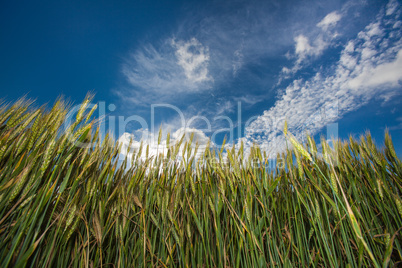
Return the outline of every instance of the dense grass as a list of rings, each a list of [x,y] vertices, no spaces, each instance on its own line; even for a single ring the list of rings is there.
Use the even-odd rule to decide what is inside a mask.
[[[390,138],[386,132],[384,150],[378,150],[368,134],[359,141],[336,142],[337,158],[324,142],[324,160],[316,155],[316,145],[312,139],[305,145],[299,144],[290,133],[286,133],[290,143],[296,148],[278,156],[276,171],[264,169],[265,159],[258,146],[252,149],[249,158],[244,156],[243,149],[233,150],[215,152],[207,148],[200,159],[194,159],[196,147],[184,138],[180,144],[171,144],[167,157],[159,156],[142,161],[138,156],[119,164],[119,147],[108,136],[99,141],[99,129],[82,108],[78,113],[76,121],[65,133],[61,128],[67,109],[61,100],[50,110],[30,108],[28,101],[20,101],[14,104],[0,108],[0,267],[12,266],[44,267],[136,267],[145,266],[256,267],[277,266],[360,267],[397,266],[401,264],[402,250],[400,228],[402,224],[402,165],[395,152]],[[86,148],[75,146],[70,139],[81,142],[92,142],[93,146]],[[167,160],[184,153],[182,162]]]

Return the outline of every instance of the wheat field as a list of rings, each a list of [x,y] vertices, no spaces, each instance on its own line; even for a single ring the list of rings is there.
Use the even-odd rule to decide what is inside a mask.
[[[190,140],[184,139],[167,147],[167,154],[140,159],[144,146],[130,158],[121,159],[119,144],[108,136],[100,138],[99,127],[93,116],[94,109],[85,109],[91,100],[89,96],[83,103],[72,125],[66,131],[62,128],[69,106],[60,99],[49,109],[45,107],[33,108],[32,102],[22,99],[12,104],[2,104],[0,110],[0,267],[218,267],[400,267],[402,259],[402,165],[396,154],[389,134],[385,132],[385,145],[378,149],[368,133],[359,140],[337,141],[334,146],[337,155],[323,139],[323,157],[318,155],[315,141],[309,137],[306,144],[300,143],[284,128],[290,148],[276,158],[279,164],[272,171],[266,168],[266,154],[255,145],[246,157],[243,146],[223,151],[207,147],[200,158],[194,157],[200,148]],[[86,147],[76,146],[76,142],[92,144]],[[168,161],[177,157],[179,153],[184,157],[179,161]]]

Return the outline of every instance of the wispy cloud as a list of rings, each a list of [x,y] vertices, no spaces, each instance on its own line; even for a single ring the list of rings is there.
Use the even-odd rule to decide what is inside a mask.
[[[175,53],[178,61],[177,63],[183,68],[186,78],[195,86],[201,83],[213,80],[208,72],[209,52],[208,47],[204,47],[197,39],[193,38],[187,42],[180,41],[178,42],[172,41],[173,46],[177,49]]]
[[[229,101],[224,101],[223,103],[219,103],[219,107],[216,113],[217,115],[226,114],[228,112],[233,112],[234,108],[233,104]]]
[[[287,54],[289,58],[296,58],[292,67],[282,67],[282,75],[279,80],[278,84],[280,84],[283,79],[287,79],[292,77],[296,72],[303,68],[305,63],[312,58],[315,58],[322,55],[324,51],[332,45],[333,45],[333,42],[339,34],[335,29],[336,24],[340,21],[343,15],[338,12],[339,11],[335,11],[328,14],[319,22],[315,25],[317,28],[309,34],[310,38],[305,35],[307,34],[301,34],[297,35],[294,39],[295,43],[294,54],[290,53]],[[344,11],[345,13],[348,11]]]
[[[336,11],[334,11],[325,16],[318,24],[317,22],[317,26],[321,28],[325,31],[326,31],[330,28],[336,25],[341,18],[343,16]]]
[[[339,61],[334,65],[317,73],[311,78],[294,80],[286,89],[275,105],[258,117],[246,130],[246,137],[242,140],[250,144],[255,141],[261,144],[272,155],[285,149],[285,139],[281,132],[285,120],[287,120],[291,131],[300,137],[307,131],[313,134],[325,126],[341,117],[346,113],[357,109],[376,96],[386,95],[390,93],[397,94],[400,89],[402,77],[402,48],[400,16],[400,7],[393,0],[387,7],[386,11],[381,10],[375,22],[371,23],[352,40],[347,43],[341,53]]]
[[[204,46],[194,37],[187,41],[170,39],[164,41],[158,47],[148,44],[135,51],[123,64],[122,71],[129,84],[129,88],[121,89],[117,92],[118,95],[138,104],[146,105],[159,100],[168,100],[172,97],[175,97],[177,93],[183,94],[191,92],[196,92],[210,89],[213,81],[208,69],[209,59],[209,52],[208,47]]]

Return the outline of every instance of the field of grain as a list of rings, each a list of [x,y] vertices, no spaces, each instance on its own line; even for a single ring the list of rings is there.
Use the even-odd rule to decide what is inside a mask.
[[[87,99],[76,116],[75,122],[65,131],[61,128],[68,110],[64,101],[58,101],[51,109],[33,108],[29,101],[22,100],[10,105],[2,104],[0,111],[0,267],[268,267],[278,266],[291,267],[397,267],[402,264],[402,241],[401,237],[402,217],[402,163],[396,156],[390,136],[385,132],[385,145],[380,149],[376,147],[369,134],[359,139],[335,143],[336,155],[323,140],[323,157],[318,156],[315,141],[309,137],[307,144],[301,144],[285,129],[290,149],[277,157],[278,167],[273,171],[264,167],[266,159],[258,146],[252,148],[247,158],[242,147],[237,150],[217,151],[207,147],[201,158],[194,158],[198,146],[185,139],[169,146],[167,154],[143,159],[136,157],[143,152],[136,152],[133,158],[122,161],[119,156],[119,144],[109,137],[99,138],[99,128],[91,116],[94,110],[86,109]],[[73,141],[93,144],[88,147],[76,146]],[[179,153],[184,156],[180,162],[167,160],[176,158]]]

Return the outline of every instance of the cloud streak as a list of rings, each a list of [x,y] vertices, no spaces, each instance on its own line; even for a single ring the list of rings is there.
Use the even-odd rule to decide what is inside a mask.
[[[210,76],[208,68],[209,60],[209,52],[208,47],[203,46],[196,38],[192,38],[188,41],[169,39],[164,41],[160,46],[156,47],[150,44],[146,45],[132,53],[122,66],[122,72],[129,84],[129,88],[117,91],[117,94],[124,98],[128,98],[136,104],[146,105],[159,100],[165,101],[179,93],[181,94],[201,91],[210,89],[214,79]]]

